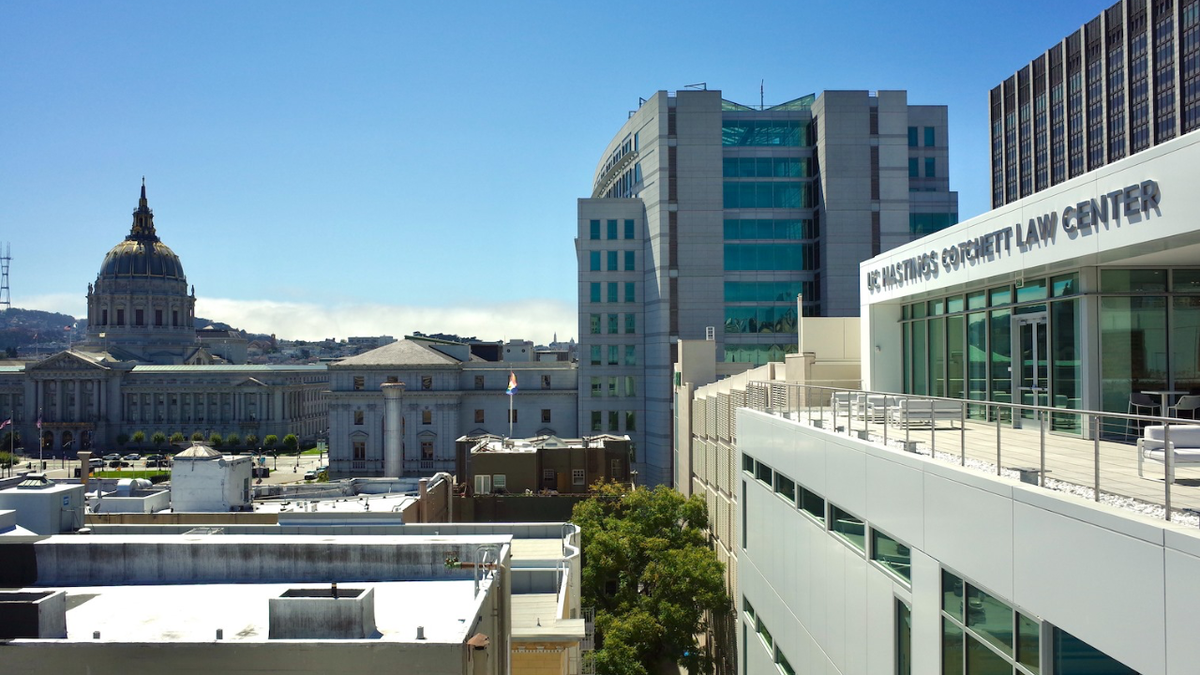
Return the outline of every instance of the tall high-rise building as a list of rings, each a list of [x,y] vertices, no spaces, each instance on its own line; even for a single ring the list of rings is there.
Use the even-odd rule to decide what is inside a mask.
[[[580,332],[579,415],[581,432],[626,432],[636,446],[635,462],[644,483],[670,483],[672,450],[671,374],[677,340],[714,338],[722,361],[758,364],[780,360],[797,349],[797,307],[807,316],[856,316],[859,310],[858,263],[886,250],[957,222],[957,194],[949,190],[946,107],[909,105],[904,91],[839,91],[801,97],[779,105],[751,107],[723,99],[720,91],[659,91],[633,111],[603,153],[595,173],[591,197],[578,200],[579,328]]]
[[[1120,0],[1016,72],[990,92],[990,106],[993,209],[1176,137],[1200,127],[1200,0]]]

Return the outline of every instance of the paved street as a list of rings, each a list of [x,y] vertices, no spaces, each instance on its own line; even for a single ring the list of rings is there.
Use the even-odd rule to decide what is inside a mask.
[[[262,480],[262,484],[282,484],[303,482],[304,473],[321,465],[322,455],[301,455],[298,459],[294,456],[280,456],[277,460],[267,455],[265,466],[272,469],[271,475]],[[46,459],[46,472],[49,478],[58,480],[72,478],[80,464],[78,460]],[[12,469],[16,473],[32,470],[36,471],[39,461],[35,458],[24,458]],[[144,459],[130,463],[134,465],[122,470],[128,472],[146,470]],[[324,461],[328,461],[328,455],[324,455]],[[108,468],[104,471],[116,471]],[[6,470],[4,475],[8,475]]]

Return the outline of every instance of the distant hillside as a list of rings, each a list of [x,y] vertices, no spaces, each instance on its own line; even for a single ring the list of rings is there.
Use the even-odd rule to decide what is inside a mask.
[[[69,315],[44,311],[13,308],[0,312],[0,348],[17,347],[38,342],[51,342],[60,340],[76,327],[77,319]]]

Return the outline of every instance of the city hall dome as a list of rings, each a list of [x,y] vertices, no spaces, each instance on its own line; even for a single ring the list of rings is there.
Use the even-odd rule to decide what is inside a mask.
[[[130,234],[126,238],[111,249],[105,257],[98,275],[99,279],[138,278],[145,277],[171,279],[187,282],[180,259],[170,248],[160,241],[153,224],[153,213],[148,207],[144,181],[138,207],[133,213],[134,219]]]

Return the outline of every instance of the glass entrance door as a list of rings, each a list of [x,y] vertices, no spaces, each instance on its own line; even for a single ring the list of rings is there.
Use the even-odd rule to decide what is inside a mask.
[[[1014,387],[1021,405],[1048,406],[1050,388],[1049,375],[1049,356],[1047,326],[1047,316],[1045,312],[1025,314],[1014,317],[1014,352],[1017,356],[1018,366],[1014,371]],[[1038,417],[1034,411],[1023,410],[1021,416],[1029,420]]]

